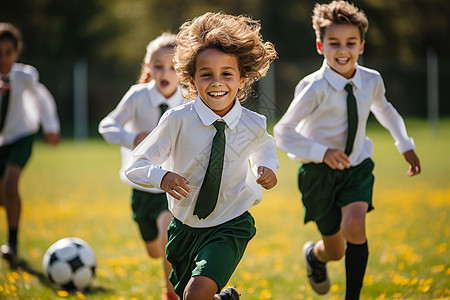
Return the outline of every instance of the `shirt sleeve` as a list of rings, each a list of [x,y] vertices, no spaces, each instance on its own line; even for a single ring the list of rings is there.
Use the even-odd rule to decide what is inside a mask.
[[[35,87],[37,96],[39,111],[40,109],[40,117],[42,128],[45,133],[60,133],[60,124],[55,101],[54,98],[48,89],[40,82],[35,82]]]
[[[315,94],[312,84],[301,81],[296,89],[295,97],[287,111],[278,123],[274,127],[274,132],[276,144],[280,150],[294,155],[296,160],[305,160],[319,163],[323,161],[323,158],[328,147],[304,136],[297,131],[297,127],[301,121],[316,109],[318,104],[316,92]]]
[[[133,151],[125,169],[125,174],[128,179],[138,185],[149,188],[160,188],[161,180],[168,171],[159,167],[168,159],[171,149],[171,141],[168,114],[164,114],[161,119],[158,125]]]
[[[403,119],[398,112],[390,102],[388,102],[385,96],[385,88],[381,76],[378,85],[375,91],[374,100],[371,106],[371,110],[374,115],[380,124],[388,130],[395,141],[395,144],[399,152],[403,154],[405,152],[409,150],[415,149],[414,140],[408,136],[405,124]]]
[[[134,141],[136,137],[136,133],[129,132],[124,129],[124,126],[127,121],[133,117],[134,110],[133,95],[133,91],[130,89],[125,95],[115,109],[111,112],[100,122],[98,130],[105,140],[110,143],[126,147],[130,149],[134,149]]]
[[[254,152],[250,156],[250,162],[252,170],[256,177],[258,177],[258,167],[263,166],[269,168],[276,174],[278,169],[280,165],[277,156],[275,142],[272,136],[269,135],[266,130],[266,122],[264,117],[263,122],[263,132],[261,136],[257,138],[256,142],[253,145]]]

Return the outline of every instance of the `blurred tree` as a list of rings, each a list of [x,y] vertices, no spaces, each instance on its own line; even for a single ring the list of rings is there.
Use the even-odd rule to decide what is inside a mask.
[[[209,11],[222,11],[233,14],[246,14],[262,21],[264,39],[273,42],[279,54],[279,58],[274,66],[278,102],[284,109],[291,99],[293,88],[300,78],[318,68],[323,60],[315,51],[314,34],[311,24],[311,16],[315,1],[305,0],[120,0],[92,0],[88,1],[70,0],[16,0],[0,2],[0,22],[12,22],[22,31],[24,39],[24,49],[21,60],[35,64],[41,72],[44,81],[63,105],[59,105],[63,120],[70,120],[72,95],[71,79],[73,63],[81,57],[88,60],[89,81],[90,113],[90,118],[96,120],[113,107],[129,86],[136,81],[147,43],[163,31],[171,31],[175,33],[183,22]],[[400,111],[423,113],[425,100],[425,55],[427,47],[433,47],[437,52],[441,62],[448,63],[450,50],[450,5],[448,0],[360,0],[355,3],[367,13],[370,23],[363,63],[381,71],[388,85],[388,91],[405,103]],[[450,76],[446,67],[440,67],[442,81],[446,82]],[[450,91],[446,84],[441,84],[441,95],[447,95]],[[418,94],[404,86],[422,86]],[[450,110],[450,101],[442,101],[442,106]],[[410,99],[415,99],[416,105],[409,105]],[[404,77],[409,77],[412,81],[401,81]],[[330,1],[318,0],[323,3]]]

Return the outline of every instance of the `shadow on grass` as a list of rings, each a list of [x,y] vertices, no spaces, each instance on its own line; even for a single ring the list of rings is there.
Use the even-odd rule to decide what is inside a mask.
[[[41,284],[47,287],[54,289],[54,288],[41,271],[34,269],[26,260],[22,259],[17,259],[12,262],[8,262],[11,270],[18,272],[26,272],[31,275],[36,276]],[[111,289],[99,286],[93,286],[83,291],[83,294],[88,295],[92,295],[110,293],[113,291]],[[67,291],[71,293],[76,293],[76,291]]]

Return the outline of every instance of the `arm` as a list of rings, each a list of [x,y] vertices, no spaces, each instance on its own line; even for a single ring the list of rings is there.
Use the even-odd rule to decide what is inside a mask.
[[[384,127],[388,130],[395,141],[395,144],[399,151],[399,152],[403,154],[406,160],[410,165],[408,172],[407,171],[408,176],[413,176],[419,174],[421,171],[420,161],[414,150],[415,146],[413,139],[408,136],[405,124],[402,118],[395,108],[387,100],[385,96],[385,89],[382,81],[380,78],[380,83],[376,92],[375,100],[371,107],[371,110],[376,118],[380,123]]]
[[[46,87],[40,82],[35,82],[35,92],[41,119],[42,127],[44,135],[44,141],[49,144],[53,145],[57,145],[60,140],[59,134],[60,130],[60,124],[57,112],[55,101],[52,95]]]
[[[181,196],[186,197],[190,191],[188,186],[189,182],[178,174],[163,169],[158,167],[169,158],[171,147],[170,129],[168,120],[165,117],[160,123],[144,141],[137,146],[132,155],[125,172],[126,177],[133,182],[144,187],[154,188],[153,187],[162,189],[178,200],[181,200]]]
[[[278,123],[274,127],[274,133],[277,146],[280,150],[293,154],[300,159],[306,159],[306,160],[319,163],[323,161],[325,153],[328,148],[324,145],[306,137],[299,133],[296,129],[300,122],[315,110],[318,106],[316,93],[311,84],[305,84],[301,82],[297,88],[295,97],[287,111]]]
[[[123,127],[127,121],[133,118],[134,111],[133,102],[133,91],[130,89],[125,95],[115,109],[111,112],[100,122],[98,130],[105,140],[110,143],[126,147],[132,150],[135,146],[138,135],[127,131]],[[143,140],[143,136],[139,139]]]
[[[257,178],[256,182],[266,189],[271,189],[277,184],[277,180],[276,173],[279,166],[274,139],[267,132],[265,126],[265,118],[264,121],[264,130],[262,136],[257,138],[253,146],[254,152],[250,156],[250,163],[252,167],[253,172],[256,174]]]

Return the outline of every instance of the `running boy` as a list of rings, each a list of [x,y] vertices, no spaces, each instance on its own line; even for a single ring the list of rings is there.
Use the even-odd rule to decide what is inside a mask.
[[[314,290],[321,295],[327,293],[330,285],[326,270],[326,263],[331,260],[340,260],[345,254],[346,276],[346,299],[358,299],[368,259],[368,249],[365,228],[365,214],[372,209],[373,170],[374,164],[370,158],[373,153],[373,143],[366,135],[366,122],[371,111],[380,123],[387,128],[395,140],[397,147],[410,165],[408,175],[412,176],[420,173],[420,162],[414,151],[415,146],[412,138],[408,137],[404,122],[396,110],[385,98],[385,90],[382,78],[378,72],[358,65],[358,56],[363,53],[368,21],[364,13],[346,1],[334,1],[328,4],[315,4],[312,20],[316,36],[317,52],[325,57],[321,69],[301,80],[295,89],[295,97],[286,113],[274,128],[275,137],[278,147],[289,155],[293,160],[303,162],[299,169],[298,182],[305,210],[304,222],[315,221],[323,239],[317,243],[307,242],[303,248],[306,261],[309,280]]]
[[[175,67],[182,83],[187,86],[187,96],[195,100],[172,110],[164,115],[156,129],[135,149],[126,175],[131,181],[146,187],[159,187],[168,193],[169,209],[175,217],[168,228],[169,242],[166,248],[168,258],[173,268],[170,278],[178,295],[183,299],[240,299],[234,287],[228,287],[218,294],[227,283],[238,264],[248,243],[255,234],[254,220],[248,210],[262,200],[262,187],[269,189],[275,186],[277,180],[275,175],[278,165],[274,140],[266,131],[266,121],[264,117],[242,107],[240,102],[246,98],[251,90],[251,84],[266,74],[271,62],[276,58],[276,51],[271,43],[262,41],[259,23],[247,17],[227,15],[223,13],[207,13],[181,25],[177,38],[177,45],[175,53]]]
[[[116,108],[99,123],[99,131],[106,141],[121,146],[122,164],[120,176],[123,182],[132,187],[131,204],[134,219],[138,225],[148,253],[150,257],[155,258],[162,257],[165,274],[166,286],[163,292],[163,299],[178,299],[168,278],[172,268],[165,256],[165,247],[167,243],[167,228],[173,216],[168,210],[167,198],[165,193],[159,189],[135,185],[124,176],[124,167],[130,156],[131,152],[156,126],[162,114],[168,109],[179,105],[184,102],[179,86],[179,81],[175,72],[173,58],[176,41],[176,35],[168,33],[164,33],[147,45],[147,50],[142,67],[138,84],[132,86],[122,99]]]
[[[2,257],[11,262],[17,257],[18,233],[21,209],[21,198],[19,192],[18,184],[22,171],[31,155],[34,138],[42,123],[45,142],[54,145],[59,144],[59,122],[53,97],[43,85],[38,82],[38,74],[35,68],[28,65],[16,64],[22,47],[21,35],[18,29],[10,23],[0,23],[0,162],[0,205],[5,206],[9,231],[7,243],[1,246]]]

